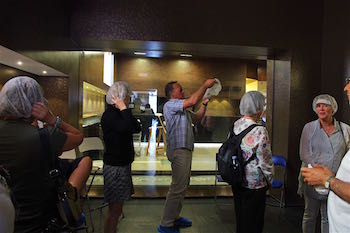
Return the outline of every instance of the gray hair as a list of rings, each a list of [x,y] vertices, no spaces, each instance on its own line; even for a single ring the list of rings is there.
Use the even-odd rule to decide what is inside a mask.
[[[106,100],[107,103],[113,105],[112,96],[116,97],[122,100],[124,100],[127,96],[131,96],[132,94],[132,93],[127,82],[123,81],[117,81],[110,87],[107,93]]]
[[[42,102],[47,105],[47,100],[44,98],[42,89],[41,88],[37,81],[32,78],[25,76],[19,76],[13,78],[6,82],[2,89],[0,93],[0,116],[3,117],[24,118],[30,118],[32,114],[32,105],[37,102]]]
[[[338,108],[337,102],[336,102],[335,98],[330,95],[326,94],[322,94],[317,96],[313,99],[312,107],[314,112],[317,113],[316,110],[316,108],[317,104],[321,104],[319,103],[330,105],[332,109],[333,113],[331,114],[333,115],[337,112]]]
[[[253,115],[264,109],[265,101],[265,96],[261,93],[257,91],[250,91],[246,93],[245,93],[241,99],[240,104],[240,111],[241,115]]]

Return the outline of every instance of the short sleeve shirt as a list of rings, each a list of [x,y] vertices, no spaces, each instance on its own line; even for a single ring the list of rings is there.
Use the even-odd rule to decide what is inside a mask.
[[[53,217],[57,217],[57,210],[56,203],[57,195],[52,182],[49,176],[50,154],[48,145],[52,142],[52,150],[62,149],[67,135],[63,132],[58,130],[52,135],[48,133],[48,129],[44,129],[40,131],[33,126],[21,120],[5,121],[0,120],[0,164],[4,165],[9,170],[13,186],[11,188],[15,198],[18,215],[15,224],[15,232],[40,232],[46,227],[48,223]],[[39,139],[43,136],[44,140]]]
[[[350,232],[350,224],[349,226],[350,218],[350,213],[349,211],[350,207],[350,203],[349,203],[342,199],[338,196],[332,191],[329,193],[327,206],[328,206],[329,231],[330,232],[341,233],[346,232]],[[342,161],[338,171],[335,177],[345,182],[350,182],[350,151],[348,151]]]
[[[194,147],[194,139],[192,127],[192,118],[190,110],[183,109],[183,105],[184,99],[171,99],[164,105],[163,112],[166,123],[167,135],[167,151],[176,149],[181,148],[185,148],[193,151]]]

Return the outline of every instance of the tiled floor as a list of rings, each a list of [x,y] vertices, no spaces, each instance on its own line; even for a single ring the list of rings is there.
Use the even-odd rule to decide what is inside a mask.
[[[182,215],[190,218],[194,222],[191,228],[182,229],[181,232],[186,233],[231,233],[235,232],[234,208],[232,198],[220,198],[215,202],[214,198],[187,198],[182,211]],[[160,220],[165,199],[133,199],[125,203],[124,210],[125,218],[121,219],[118,229],[118,233],[155,233]],[[293,207],[283,208],[267,206],[265,216],[265,225],[264,232],[269,233],[297,233],[301,232],[302,207]],[[104,207],[101,219],[98,211],[93,212],[93,216],[95,227],[95,232],[103,232],[103,222],[107,209]],[[99,205],[104,201],[101,199],[93,199],[91,203],[94,207]]]

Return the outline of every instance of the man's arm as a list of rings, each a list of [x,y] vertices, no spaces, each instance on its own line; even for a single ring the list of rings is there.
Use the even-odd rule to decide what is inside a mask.
[[[330,180],[330,189],[335,193],[341,198],[347,202],[350,203],[350,183],[342,181],[336,178],[334,178]]]
[[[205,114],[207,107],[207,105],[209,101],[209,99],[204,99],[202,104],[201,106],[195,114],[194,114],[193,118],[193,122],[196,123],[200,121],[203,117]]]
[[[193,106],[197,104],[198,102],[203,96],[207,88],[211,87],[215,84],[216,80],[214,78],[212,79],[207,79],[201,87],[187,99],[185,99],[183,105],[183,109],[185,109]]]
[[[331,178],[329,177],[334,177],[335,173],[334,175],[327,167],[319,165],[316,164],[314,168],[301,168],[302,174],[304,178],[304,181],[310,185],[315,186],[324,186],[325,182],[330,178],[330,189],[337,195],[345,201],[349,203],[350,203],[350,183],[342,181],[336,178]]]

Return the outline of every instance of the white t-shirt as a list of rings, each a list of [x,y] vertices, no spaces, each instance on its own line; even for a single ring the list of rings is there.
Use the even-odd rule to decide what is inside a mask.
[[[339,197],[333,192],[330,192],[328,198],[328,210],[329,228],[329,232],[332,233],[336,232],[337,233],[346,233],[350,232],[350,204]],[[345,182],[350,182],[350,149],[344,157],[342,161],[338,171],[337,170],[336,178]]]

